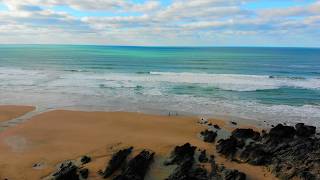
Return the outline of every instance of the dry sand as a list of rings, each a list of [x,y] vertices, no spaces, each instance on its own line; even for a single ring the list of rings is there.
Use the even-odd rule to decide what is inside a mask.
[[[177,145],[181,145],[188,142],[202,149],[207,149],[207,152],[214,152],[214,144],[204,143],[198,136],[199,132],[206,127],[197,123],[198,118],[192,117],[173,117],[122,112],[86,112],[57,110],[38,115],[24,123],[8,129],[0,134],[0,179],[8,178],[10,180],[21,180],[25,179],[29,180],[40,179],[54,171],[58,163],[71,159],[76,159],[84,155],[90,155],[94,160],[86,166],[90,169],[90,179],[101,179],[96,172],[104,168],[112,153],[122,147],[134,146],[136,153],[144,148],[150,149],[156,152],[156,160],[148,176],[148,179],[163,179],[168,176],[168,170],[173,168],[168,168],[161,166],[164,159],[169,156],[172,149]],[[276,179],[262,167],[256,167],[245,164],[239,164],[228,161],[216,155],[216,159],[218,163],[222,163],[229,168],[235,168],[246,173],[250,179]],[[210,121],[223,127],[227,126],[225,121],[215,120]],[[38,162],[37,168],[32,166]]]
[[[34,110],[35,108],[36,107],[28,106],[9,106],[5,105],[7,106],[0,106],[0,122],[7,121],[21,116],[25,114]]]

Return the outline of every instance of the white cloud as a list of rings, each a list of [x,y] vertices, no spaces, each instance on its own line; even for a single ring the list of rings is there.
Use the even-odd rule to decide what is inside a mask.
[[[259,12],[258,13],[262,16],[266,16],[270,17],[271,16],[275,17],[298,16],[304,16],[315,15],[320,14],[320,1],[307,6],[295,6],[287,8],[278,8],[266,9]]]
[[[143,11],[141,10],[149,11],[159,7],[160,5],[159,1],[152,0],[145,3],[139,4],[137,4],[127,0],[0,0],[1,3],[1,1],[6,5],[7,5],[10,10],[28,10],[34,8],[58,6],[68,6],[75,9],[80,10],[96,11],[115,10],[138,11]]]
[[[320,0],[308,5],[293,6],[284,8],[261,9],[257,10],[246,8],[246,5],[255,0],[173,0],[169,5],[163,5],[160,0],[148,0],[138,3],[128,0],[26,0],[0,0],[9,10],[0,12],[0,43],[16,42],[37,43],[42,42],[69,43],[87,43],[128,44],[163,45],[167,44],[174,45],[186,45],[186,43],[195,43],[201,45],[217,42],[222,43],[223,38],[228,42],[234,38],[245,42],[245,36],[250,44],[255,37],[257,42],[261,39],[271,39],[262,42],[276,42],[277,37],[292,39],[292,34],[296,33],[307,38],[314,36],[314,41],[320,42],[319,38],[315,36],[320,25]],[[67,10],[55,10],[60,6],[68,7],[75,10],[82,15],[77,15]],[[91,16],[93,12],[102,14]]]

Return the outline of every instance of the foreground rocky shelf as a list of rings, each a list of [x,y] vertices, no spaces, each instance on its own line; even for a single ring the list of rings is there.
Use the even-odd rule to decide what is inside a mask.
[[[240,163],[246,163],[257,166],[263,166],[268,168],[274,175],[280,179],[290,179],[313,180],[320,179],[320,139],[316,135],[316,128],[299,123],[294,127],[280,124],[267,131],[257,132],[252,129],[238,128],[232,131],[230,137],[218,140],[215,146],[218,153],[228,159]],[[56,171],[48,177],[48,179],[63,180],[78,180],[87,179],[90,173],[98,173],[102,179],[127,180],[143,180],[148,172],[154,160],[155,152],[148,150],[143,150],[132,157],[133,147],[121,149],[114,153],[104,169],[98,172],[89,172],[83,165],[91,162],[91,157],[85,156],[74,162],[68,162],[62,163]],[[226,168],[222,165],[216,163],[215,158],[209,150],[201,149],[188,143],[175,147],[168,158],[164,161],[163,166],[168,167],[172,170],[166,179],[169,180],[246,180],[246,174],[235,169],[230,169]],[[200,132],[200,136],[204,142],[211,143],[213,147],[217,137],[218,131],[222,131],[220,127],[214,126],[215,130],[210,129]]]
[[[165,179],[170,180],[206,180],[210,179],[215,180],[246,180],[246,175],[238,170],[228,169],[215,163],[214,156],[207,157],[206,151],[198,149],[199,154],[197,152],[197,148],[188,143],[185,144],[180,146],[176,146],[168,159],[164,162],[163,166],[172,166],[174,169],[171,175]],[[122,149],[115,153],[112,157],[104,171],[98,172],[102,178],[107,178],[115,180],[143,180],[153,161],[155,152],[144,150],[127,162],[129,156],[132,152],[133,148],[131,147],[126,149]],[[87,179],[89,175],[89,170],[80,166],[90,162],[90,158],[86,156],[81,158],[80,163],[69,161],[61,164],[58,170],[45,179],[64,180],[78,180]],[[205,167],[203,163],[209,163],[211,167],[210,171]]]
[[[211,166],[211,171],[209,172],[201,163],[201,159],[206,159],[206,156],[203,151],[201,151],[198,163],[194,158],[196,147],[191,145],[188,143],[181,146],[177,146],[173,151],[170,158],[165,162],[165,165],[175,165],[177,166],[171,175],[166,180],[206,180],[210,179],[215,180],[223,179],[230,180],[245,180],[246,176],[245,174],[236,170],[230,170],[216,164],[213,156],[211,156],[209,161]]]
[[[292,179],[315,180],[320,179],[320,138],[315,136],[316,128],[312,126],[308,126],[300,123],[293,127],[280,124],[270,130],[267,134],[264,130],[261,134],[250,129],[237,129],[233,131],[231,136],[227,139],[220,140],[216,146],[218,153],[234,161],[242,163],[248,163],[254,165],[265,166],[277,177],[281,179]]]

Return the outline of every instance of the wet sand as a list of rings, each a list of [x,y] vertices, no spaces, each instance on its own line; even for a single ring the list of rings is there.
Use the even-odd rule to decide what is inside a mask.
[[[35,107],[31,106],[20,106],[6,105],[4,106],[0,106],[0,122],[2,122],[7,121],[12,119],[17,118],[25,114],[34,110],[35,110]]]
[[[148,175],[147,179],[163,179],[167,177],[171,168],[162,166],[163,160],[168,157],[172,149],[177,145],[181,145],[188,142],[202,149],[207,149],[207,153],[214,154],[218,163],[222,163],[228,168],[234,168],[244,172],[248,175],[249,179],[275,179],[274,176],[267,172],[264,168],[243,164],[228,161],[223,158],[218,156],[214,151],[215,145],[203,142],[199,137],[199,133],[207,127],[198,123],[199,118],[193,117],[148,115],[139,113],[117,112],[85,112],[75,111],[55,110],[37,115],[26,122],[10,128],[0,133],[0,179],[8,178],[10,180],[21,179],[40,179],[48,175],[53,172],[58,164],[66,160],[71,160],[76,159],[84,155],[88,155],[92,157],[93,161],[85,166],[90,170],[90,179],[103,179],[97,174],[97,170],[104,169],[113,152],[122,147],[134,146],[136,153],[143,149],[149,149],[156,152],[156,158]],[[214,124],[218,124],[227,129],[234,129],[228,126],[228,122],[213,119],[209,121]]]

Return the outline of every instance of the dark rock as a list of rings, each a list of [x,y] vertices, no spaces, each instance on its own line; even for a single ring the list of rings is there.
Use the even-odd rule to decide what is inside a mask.
[[[202,124],[207,124],[208,122],[209,121],[203,118],[201,118],[201,120],[197,123]]]
[[[189,173],[191,170],[193,166],[194,162],[194,158],[192,157],[186,157],[188,158],[184,159],[183,160],[170,176],[166,179],[169,180],[188,180],[190,179],[190,175]]]
[[[231,122],[232,125],[237,125],[237,123],[232,121]]]
[[[214,160],[212,161],[211,162],[211,170],[209,178],[211,180],[244,180],[246,179],[246,175],[244,173],[240,172],[237,170],[233,170],[227,169],[223,166],[220,166],[216,164]]]
[[[52,175],[52,179],[57,180],[79,180],[79,176],[77,172],[78,171],[78,167],[76,166],[71,162],[70,162],[65,165],[66,164],[62,164],[57,172],[56,172]]]
[[[240,172],[236,170],[229,170],[224,168],[217,165],[214,160],[214,156],[211,156],[210,162],[211,164],[211,171],[209,175],[208,172],[204,167],[196,163],[194,157],[194,152],[196,148],[188,143],[182,146],[177,146],[171,154],[171,164],[179,165],[175,169],[173,173],[166,179],[169,180],[221,180],[225,179],[232,180],[243,180],[246,178],[244,173]],[[200,153],[199,159],[200,163],[204,158],[207,162],[208,161],[205,150]],[[231,138],[234,139],[237,145],[242,144],[235,138]]]
[[[168,180],[208,180],[208,173],[206,169],[198,165],[193,166],[195,162],[193,157],[188,157],[182,161],[174,171],[167,179]]]
[[[223,173],[223,179],[226,180],[246,180],[246,175],[244,173],[240,172],[237,170],[224,170]]]
[[[210,159],[211,170],[210,175],[209,174],[210,179],[216,180],[220,180],[221,178],[219,171],[219,166],[215,163],[214,159]]]
[[[198,159],[200,163],[204,163],[208,162],[208,159],[206,154],[206,150],[202,150],[200,153],[199,158]]]
[[[307,171],[303,171],[302,173],[301,171],[298,175],[298,178],[302,180],[316,180],[316,176]]]
[[[86,167],[85,169],[81,169],[79,172],[80,177],[83,179],[87,179],[89,175],[89,171]]]
[[[281,179],[312,179],[320,179],[320,137],[313,136],[315,133],[315,127],[305,125],[300,123],[295,126],[296,128],[289,126],[285,126],[280,124],[273,128],[268,132],[263,132],[260,138],[254,141],[250,141],[248,145],[244,146],[242,139],[243,139],[253,136],[251,131],[240,132],[239,130],[235,131],[229,139],[219,141],[216,148],[219,153],[225,156],[230,157],[234,160],[245,162],[255,165],[260,165],[267,166],[270,171],[277,177]],[[214,167],[218,165],[211,165],[216,169],[214,172],[218,173],[217,177],[221,171],[218,167]],[[220,174],[220,178],[225,176]],[[238,178],[243,178],[242,176]]]
[[[246,139],[250,138],[256,140],[260,138],[260,133],[255,131],[251,129],[240,129],[239,128],[235,129],[232,133],[232,136],[237,137],[235,138]]]
[[[86,164],[90,162],[91,162],[91,158],[87,156],[83,156],[83,158],[82,156],[80,160],[82,164]]]
[[[316,132],[316,127],[312,126],[303,125],[305,124],[303,123],[299,123],[295,125],[296,131],[296,135],[302,137],[309,137],[315,134]]]
[[[32,168],[37,169],[44,169],[46,167],[46,163],[42,162],[37,163],[33,164]]]
[[[275,139],[276,138],[281,138],[279,139],[288,138],[293,138],[295,136],[296,132],[296,129],[295,131],[294,127],[289,126],[285,126],[281,124],[278,124],[278,125],[270,130],[269,135],[271,137]]]
[[[298,175],[302,173],[307,175],[311,177],[315,175],[316,179],[320,179],[320,139],[304,138],[297,138],[290,141],[284,147],[282,144],[278,145],[282,148],[276,148],[279,150],[273,152],[273,168],[273,172],[278,176],[285,177],[285,178]],[[288,173],[289,167],[292,172]]]
[[[209,123],[208,126],[212,126],[212,123]]]
[[[208,172],[204,167],[197,165],[195,166],[197,167],[192,168],[189,173],[189,177],[191,177],[188,179],[197,180],[208,180]]]
[[[154,154],[155,153],[144,150],[141,152],[131,160],[129,162],[127,166],[120,175],[113,179],[115,180],[143,180],[152,162],[154,157]]]
[[[213,131],[209,130],[204,130],[206,131],[203,131],[200,133],[203,138],[204,142],[208,142],[209,143],[214,142],[216,137],[217,137],[217,133]]]
[[[244,142],[232,136],[228,139],[223,139],[219,140],[217,146],[216,145],[217,152],[227,157],[232,158],[236,152],[238,148],[242,148],[244,146]]]
[[[217,125],[215,123],[214,128],[217,129],[222,129]]]
[[[210,163],[212,161],[214,161],[215,157],[214,155],[210,155],[210,160],[209,158]]]
[[[194,156],[194,155],[196,148],[195,146],[191,146],[191,144],[189,143],[187,143],[181,146],[176,146],[172,153],[171,154],[170,158],[165,163],[165,165],[168,165],[179,164],[185,160],[183,159],[187,159]]]
[[[175,169],[173,173],[166,179],[169,180],[207,180],[208,178],[208,174],[206,169],[199,165],[195,163],[194,155],[196,147],[193,146],[188,143],[187,143],[182,146],[176,146],[172,153],[171,154],[170,160],[165,164],[168,165],[174,165],[172,164],[178,165]],[[209,160],[206,156],[206,150],[202,150],[200,154],[199,159],[200,162],[207,161]]]
[[[241,153],[240,156],[240,160],[243,162],[248,162],[249,164],[256,165],[266,165],[271,163],[271,158],[272,158],[270,154],[264,150],[264,146],[260,144],[256,144],[252,143],[254,144],[247,145]]]
[[[115,171],[121,168],[124,164],[127,158],[132,151],[133,149],[133,147],[131,147],[126,149],[120,150],[112,156],[111,160],[109,161],[108,165],[105,170],[102,174],[104,178],[110,177]]]

